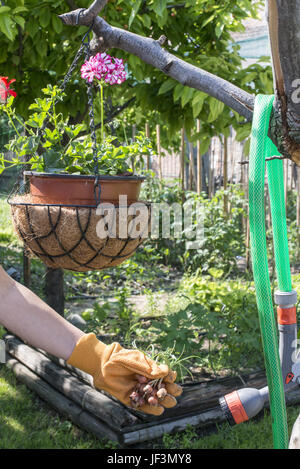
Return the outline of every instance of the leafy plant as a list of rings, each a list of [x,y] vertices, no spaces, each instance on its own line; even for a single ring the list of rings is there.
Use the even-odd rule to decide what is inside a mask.
[[[115,290],[114,298],[113,301],[107,301],[102,304],[95,302],[92,309],[85,310],[82,314],[82,316],[87,322],[87,330],[97,333],[102,330],[107,330],[114,335],[125,345],[131,343],[136,321],[136,315],[128,300],[130,295],[130,289],[125,285]]]
[[[44,97],[36,99],[30,107],[32,113],[24,123],[17,115],[12,106],[14,98],[10,97],[6,103],[0,106],[0,110],[6,113],[15,131],[14,137],[5,145],[5,149],[15,154],[11,160],[7,160],[4,153],[0,153],[0,171],[17,165],[30,164],[32,171],[57,173],[62,172],[73,174],[95,174],[95,164],[91,136],[80,136],[85,124],[69,124],[69,118],[65,119],[62,114],[56,112],[57,101],[62,100],[64,95],[57,86],[49,86],[43,90]],[[152,154],[151,142],[142,133],[137,136],[135,141],[121,145],[114,137],[108,136],[101,143],[97,144],[97,159],[102,162],[99,166],[99,174],[110,175],[124,174],[129,175],[133,174],[132,163],[133,161],[137,170],[143,166],[143,155]],[[50,119],[43,135],[40,131],[46,118]],[[15,121],[22,127],[23,131],[17,128]]]
[[[242,226],[242,219],[246,214],[246,203],[243,192],[237,187],[231,186],[225,191],[220,189],[210,200],[204,192],[200,196],[193,192],[187,191],[183,193],[179,183],[169,184],[165,181],[161,182],[154,177],[149,176],[143,186],[141,195],[141,199],[150,200],[156,203],[166,203],[170,206],[175,203],[182,205],[183,198],[192,203],[191,207],[193,224],[192,228],[196,229],[198,221],[197,203],[201,205],[204,221],[204,239],[198,249],[189,250],[188,245],[190,227],[182,226],[182,233],[181,237],[175,237],[176,219],[171,210],[170,222],[171,226],[170,237],[166,239],[161,237],[148,241],[147,246],[155,246],[165,264],[184,270],[190,269],[194,271],[200,269],[203,274],[207,274],[212,267],[223,271],[223,275],[233,275],[238,273],[237,264],[237,256],[245,256],[245,236]],[[224,214],[224,198],[226,194],[230,202],[230,217],[226,218]],[[161,212],[160,216],[161,220],[163,216]]]
[[[243,370],[249,370],[263,366],[263,355],[261,345],[259,324],[254,287],[251,283],[243,283],[231,280],[226,282],[204,276],[198,272],[191,276],[185,276],[179,290],[175,306],[170,305],[161,317],[152,322],[151,326],[147,331],[148,335],[157,338],[152,341],[159,350],[172,349],[186,359],[190,357],[196,366],[215,372],[219,370],[229,370],[238,374]]]

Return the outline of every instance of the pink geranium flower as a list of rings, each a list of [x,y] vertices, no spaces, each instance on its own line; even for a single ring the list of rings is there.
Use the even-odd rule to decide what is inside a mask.
[[[88,61],[83,64],[81,68],[81,74],[82,78],[86,79],[89,83],[92,83],[94,79],[95,78],[99,80],[102,78],[102,72],[100,68],[97,60],[95,60],[95,57],[91,57]]]
[[[111,85],[116,84],[121,84],[126,80],[127,76],[125,69],[123,59],[114,58],[109,55],[105,53],[97,53],[94,57],[90,58],[81,68],[81,76],[85,79],[90,83],[95,79],[99,80],[103,79],[106,83]]]

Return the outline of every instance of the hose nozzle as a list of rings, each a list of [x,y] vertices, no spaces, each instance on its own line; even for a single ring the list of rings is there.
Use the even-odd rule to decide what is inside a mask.
[[[257,415],[263,408],[265,403],[268,398],[268,388],[266,388],[259,390],[252,388],[245,388],[235,391],[219,399],[219,402],[224,415],[231,426],[247,421]]]

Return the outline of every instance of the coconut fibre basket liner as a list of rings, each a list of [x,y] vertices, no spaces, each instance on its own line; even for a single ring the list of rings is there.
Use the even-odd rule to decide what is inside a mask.
[[[31,204],[30,195],[15,196],[10,202],[14,227],[19,238],[24,242],[29,254],[38,257],[49,267],[85,272],[91,270],[100,270],[118,265],[131,257],[148,236],[150,224],[150,206],[143,203],[137,203],[129,208],[116,206],[111,212],[109,217],[105,211],[100,212],[94,207],[68,207],[52,205],[37,205]],[[99,229],[106,232],[107,236],[99,235]]]

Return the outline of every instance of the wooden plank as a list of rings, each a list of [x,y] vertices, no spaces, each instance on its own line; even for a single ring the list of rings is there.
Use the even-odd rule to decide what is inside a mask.
[[[92,387],[81,382],[67,371],[51,361],[47,357],[36,350],[28,346],[12,335],[6,335],[5,339],[7,346],[8,353],[25,365],[28,368],[60,392],[83,408],[97,417],[115,430],[134,423],[138,423],[138,418],[129,412],[126,407],[110,398]]]
[[[48,403],[61,414],[65,416],[72,421],[75,425],[93,434],[102,440],[104,438],[122,443],[123,441],[122,435],[116,431],[114,431],[107,425],[95,418],[90,414],[82,409],[82,407],[78,405],[57,391],[38,376],[17,360],[9,355],[6,364],[13,372],[18,380],[27,386],[30,390],[34,392],[42,399]]]
[[[216,408],[199,414],[193,414],[178,418],[172,421],[168,421],[157,424],[154,424],[142,427],[131,432],[127,432],[123,434],[124,444],[127,445],[132,445],[141,442],[151,440],[162,437],[163,435],[183,431],[189,426],[195,426],[197,428],[224,422],[225,419],[220,408]]]

